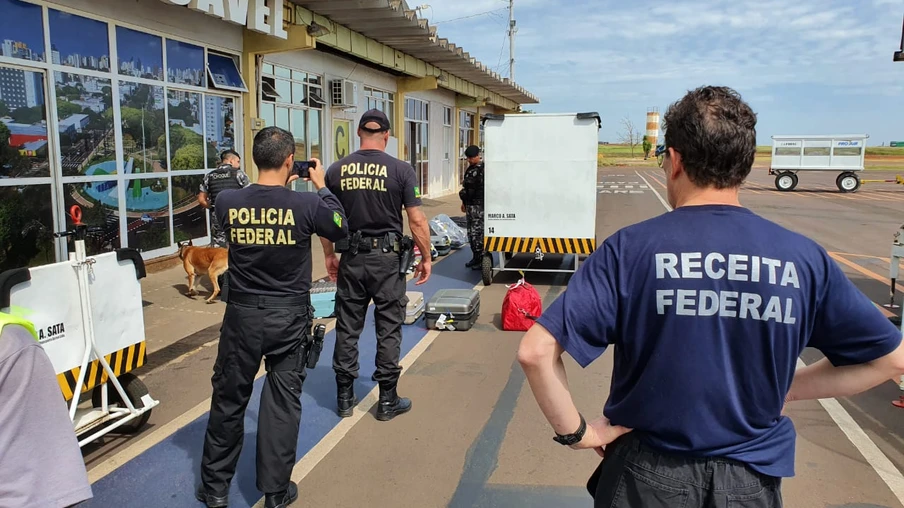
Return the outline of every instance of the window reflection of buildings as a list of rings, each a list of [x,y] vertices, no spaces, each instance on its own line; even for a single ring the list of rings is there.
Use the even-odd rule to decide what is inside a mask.
[[[10,110],[36,107],[44,104],[42,76],[38,73],[0,66],[0,98]]]
[[[44,99],[55,100],[58,137],[60,161],[67,200],[85,192],[76,192],[75,187],[110,196],[102,205],[111,222],[109,244],[119,245],[117,188],[125,188],[129,246],[144,251],[170,246],[170,214],[177,240],[207,235],[206,213],[197,207],[195,197],[200,180],[222,150],[235,147],[234,114],[236,97],[229,87],[221,97],[214,86],[209,86],[205,47],[133,30],[162,43],[160,51],[180,51],[168,60],[173,67],[163,68],[161,56],[148,55],[147,48],[109,37],[110,27],[119,28],[118,24],[39,7],[41,23],[28,23],[29,33],[36,33],[32,45],[0,36],[0,57],[45,62],[47,85],[54,87],[55,95],[45,95],[44,74],[0,65],[0,97],[10,114],[0,119],[10,132],[10,142],[21,156],[33,158],[29,167],[0,172],[1,177],[51,177],[48,156],[48,114]],[[208,154],[203,164],[178,174],[169,167],[166,141],[157,146],[160,139],[169,140],[171,125],[195,132]],[[147,130],[145,139],[126,137],[124,125],[113,122],[114,107],[142,109],[142,127]],[[238,68],[220,65],[215,80],[235,88],[243,86]],[[52,45],[46,56],[40,40],[48,23]],[[109,180],[85,183],[69,179],[110,174]],[[116,162],[116,139],[123,141],[125,161]],[[180,111],[167,122],[163,113],[168,106]],[[127,164],[131,155],[136,156],[130,176],[120,164]],[[109,73],[108,78],[80,74],[81,70]],[[113,105],[114,86],[118,87],[119,104]],[[39,108],[35,111],[15,113],[22,108]],[[157,86],[146,83],[141,80],[158,80]],[[110,54],[118,55],[117,61],[111,63]],[[228,63],[232,64],[235,56],[227,55]],[[27,119],[27,123],[17,123],[15,119]]]
[[[0,55],[13,58],[35,61],[44,61],[44,56],[43,52],[35,51],[28,47],[27,42],[4,39],[0,45]]]

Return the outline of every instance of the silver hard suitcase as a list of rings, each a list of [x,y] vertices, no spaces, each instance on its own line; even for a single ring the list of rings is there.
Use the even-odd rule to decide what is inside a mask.
[[[414,323],[423,315],[425,307],[424,297],[422,292],[409,291],[405,293],[408,300],[406,307],[406,312],[404,324],[409,325]]]
[[[431,329],[467,331],[473,326],[479,316],[480,306],[480,296],[478,291],[471,289],[464,290],[456,289],[441,289],[436,292],[427,303],[425,312],[426,328]]]

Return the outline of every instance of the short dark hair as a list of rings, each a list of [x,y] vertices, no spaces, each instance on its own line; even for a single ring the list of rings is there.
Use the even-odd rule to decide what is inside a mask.
[[[668,108],[663,120],[666,148],[672,148],[679,153],[688,177],[695,186],[721,189],[739,187],[750,173],[756,153],[756,114],[735,90],[727,87],[705,86],[693,90]]]
[[[279,127],[271,126],[263,129],[256,135],[254,139],[252,154],[254,162],[260,170],[270,170],[279,169],[290,155],[294,153],[296,149],[294,138],[291,133]]]
[[[241,159],[241,157],[237,151],[231,149],[227,149],[222,152],[220,156],[220,161],[225,161],[226,158],[230,156],[234,156],[240,159]]]

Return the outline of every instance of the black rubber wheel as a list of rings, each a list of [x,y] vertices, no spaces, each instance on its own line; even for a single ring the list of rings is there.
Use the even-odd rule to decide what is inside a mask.
[[[780,191],[786,192],[791,191],[797,186],[798,182],[798,178],[796,174],[789,172],[782,172],[777,175],[775,179],[775,187]]]
[[[126,373],[118,377],[119,382],[135,408],[138,409],[144,407],[141,398],[149,393],[147,387],[138,377],[131,373]],[[139,432],[148,422],[153,410],[149,410],[127,423],[120,426],[116,430],[129,434],[133,434]],[[116,404],[125,407],[119,394],[114,385],[108,381],[108,401],[110,406]],[[95,407],[102,407],[102,398],[101,387],[99,386],[93,390],[92,397],[92,405]]]
[[[482,281],[485,286],[490,286],[492,282],[493,270],[492,272],[493,263],[491,254],[484,254],[481,259],[482,277]]]
[[[858,176],[852,172],[845,172],[838,175],[836,179],[836,185],[841,192],[848,193],[857,191],[860,187],[862,182]]]

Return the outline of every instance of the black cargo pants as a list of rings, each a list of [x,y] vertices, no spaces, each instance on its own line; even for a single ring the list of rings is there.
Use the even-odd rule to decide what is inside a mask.
[[[225,494],[234,475],[244,438],[244,414],[253,390],[253,383],[263,356],[267,372],[258,413],[257,448],[257,488],[264,493],[275,493],[287,489],[296,459],[296,449],[302,408],[300,399],[303,382],[306,376],[304,358],[312,322],[309,296],[285,298],[260,297],[231,291],[225,311],[212,381],[213,391],[201,465],[201,479],[209,493],[221,495]]]
[[[333,358],[333,367],[338,379],[352,380],[358,378],[359,362],[358,341],[364,327],[367,309],[372,299],[375,308],[374,315],[377,342],[375,380],[382,385],[392,386],[397,382],[401,372],[400,362],[402,330],[407,303],[406,292],[407,276],[399,273],[401,261],[399,252],[386,252],[376,249],[368,252],[346,253],[341,254],[337,283],[336,306],[336,342]]]
[[[757,473],[744,464],[726,459],[689,458],[663,454],[645,445],[634,435],[629,432],[606,447],[605,458],[587,483],[588,490],[595,499],[594,508],[782,508],[781,479]]]

